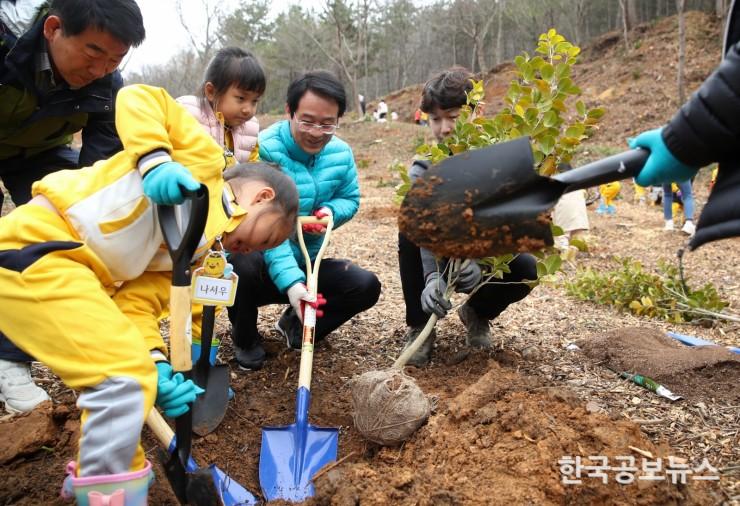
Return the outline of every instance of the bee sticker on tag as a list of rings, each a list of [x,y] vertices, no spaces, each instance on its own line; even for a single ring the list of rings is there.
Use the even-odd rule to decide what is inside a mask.
[[[210,250],[205,256],[201,267],[194,270],[192,288],[193,302],[212,306],[231,306],[234,302],[238,281],[238,275],[233,272],[233,266],[228,262],[224,251]]]

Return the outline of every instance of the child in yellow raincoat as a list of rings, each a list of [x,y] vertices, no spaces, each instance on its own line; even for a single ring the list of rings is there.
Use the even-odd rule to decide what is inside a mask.
[[[616,215],[616,208],[613,203],[621,189],[621,183],[617,181],[614,182],[607,183],[599,186],[599,190],[601,197],[601,202],[596,212],[599,214]]]
[[[137,84],[122,89],[117,95],[116,124],[124,150],[87,168],[54,172],[33,185],[33,199],[0,219],[0,328],[14,344],[51,368],[71,388],[80,391],[77,403],[82,412],[78,459],[69,465],[62,495],[76,498],[81,505],[113,488],[123,490],[125,506],[144,506],[152,470],[140,444],[140,433],[146,416],[156,402],[171,417],[184,413],[200,389],[174,374],[166,359],[166,347],[159,332],[158,318],[167,309],[172,264],[160,231],[154,204],[177,204],[184,200],[181,187],[193,189],[205,183],[210,196],[207,224],[195,257],[203,256],[219,237],[225,249],[244,253],[278,246],[292,231],[299,201],[294,183],[278,169],[267,164],[237,165],[224,172],[223,150],[178,103],[162,89]]]

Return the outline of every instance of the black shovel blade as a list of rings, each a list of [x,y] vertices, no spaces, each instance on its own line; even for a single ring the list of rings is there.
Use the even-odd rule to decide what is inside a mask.
[[[462,153],[444,160],[431,168],[415,182],[403,201],[399,216],[399,229],[414,243],[440,256],[459,258],[476,258],[539,249],[553,243],[547,212],[563,191],[563,185],[538,175],[534,170],[534,161],[529,139],[523,137],[481,149]]]
[[[205,371],[199,367],[200,362],[192,369],[192,378],[197,385],[205,390],[204,394],[199,395],[193,405],[193,432],[200,436],[204,436],[214,431],[224,418],[227,408],[229,383],[230,375],[228,365],[224,364],[214,365],[209,365]]]
[[[466,152],[444,160],[430,169],[414,183],[403,202],[399,217],[399,229],[414,243],[431,251],[438,256],[458,258],[480,258],[520,252],[536,251],[553,244],[550,211],[564,193],[634,176],[642,169],[650,152],[640,149],[630,150],[548,178],[535,173],[529,138],[523,137],[478,150]]]
[[[191,504],[197,506],[222,506],[217,486],[209,469],[199,469],[195,471],[188,471],[187,464],[190,458],[190,440],[189,433],[181,434],[182,439],[177,438],[174,451],[170,454],[160,449],[160,458],[172,490],[180,504]],[[190,417],[190,411],[175,419],[176,429],[180,433],[184,427],[190,428],[192,421]]]
[[[210,360],[211,349],[215,320],[215,306],[205,305],[203,311],[201,338],[201,353],[192,371],[192,378],[196,385],[206,391],[197,397],[193,407],[193,432],[200,436],[204,436],[215,430],[225,416],[228,402],[229,376],[228,366],[224,364],[211,365]]]

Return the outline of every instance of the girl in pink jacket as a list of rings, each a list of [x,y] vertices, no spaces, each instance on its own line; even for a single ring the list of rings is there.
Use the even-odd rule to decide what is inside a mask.
[[[254,55],[249,52],[236,47],[227,47],[219,50],[208,65],[198,96],[182,96],[177,99],[203,126],[208,133],[223,147],[226,166],[258,159],[257,136],[260,124],[254,116],[258,103],[266,88],[266,79],[262,68]]]

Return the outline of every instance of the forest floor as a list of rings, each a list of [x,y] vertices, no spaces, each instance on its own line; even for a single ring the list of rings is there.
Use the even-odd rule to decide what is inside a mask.
[[[401,504],[405,505],[502,504],[740,504],[740,361],[728,354],[706,357],[663,338],[667,329],[728,345],[740,346],[740,325],[721,321],[711,326],[673,325],[568,297],[562,284],[583,268],[605,269],[616,267],[614,257],[638,259],[650,271],[663,260],[673,263],[687,237],[679,232],[664,232],[661,209],[634,204],[630,185],[624,185],[616,217],[598,216],[590,206],[590,246],[553,279],[536,287],[528,297],[510,307],[491,324],[496,347],[486,352],[465,347],[463,326],[454,313],[439,323],[433,360],[425,369],[407,369],[425,393],[436,398],[436,407],[428,423],[399,448],[384,448],[364,440],[353,426],[349,380],[363,372],[388,367],[402,350],[405,322],[396,252],[396,207],[392,200],[397,177],[387,169],[395,160],[408,163],[419,140],[429,137],[427,129],[400,122],[381,124],[367,122],[343,124],[340,134],[354,148],[363,196],[357,217],[334,233],[328,256],[351,259],[378,275],[384,288],[377,305],[344,325],[316,347],[310,419],[317,426],[339,427],[339,465],[319,478],[313,504]],[[282,307],[272,306],[261,311],[260,330],[265,337],[268,359],[262,371],[241,371],[232,358],[230,339],[226,338],[219,355],[231,368],[231,384],[236,394],[221,425],[212,435],[195,440],[192,454],[201,465],[214,463],[257,495],[261,427],[293,423],[299,354],[287,349],[273,327]],[[34,377],[53,396],[54,404],[25,417],[0,417],[0,505],[62,504],[58,497],[65,462],[74,459],[80,424],[75,395],[43,366],[34,365]],[[689,285],[714,284],[734,315],[740,312],[740,238],[709,244],[683,257]],[[626,136],[668,119],[674,107],[667,104],[655,117],[632,116],[616,102],[604,104],[612,118],[586,148],[597,155],[623,148]],[[629,361],[639,355],[648,357],[642,373],[653,376],[684,399],[672,402],[623,379],[605,365]],[[602,477],[594,470],[584,472],[579,484],[565,484],[559,459],[581,457],[585,466],[607,458],[609,468]],[[637,468],[661,458],[664,465],[653,482],[640,470],[632,483],[618,483],[616,466],[632,457]],[[150,505],[176,504],[160,464],[156,464],[157,480],[152,488]],[[699,210],[706,200],[708,191],[705,170],[696,183]],[[157,443],[146,429],[143,446],[155,462]],[[229,322],[221,316],[216,328],[223,338],[229,333]],[[679,463],[688,466],[685,484],[680,479]],[[603,74],[603,82],[616,86],[620,80]],[[705,460],[713,469],[694,472]],[[635,97],[631,83],[622,97]],[[646,73],[660,66],[644,63]],[[716,481],[695,478],[718,476]]]

